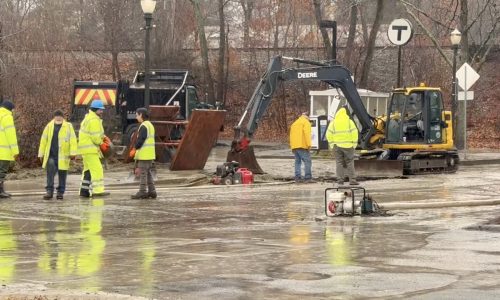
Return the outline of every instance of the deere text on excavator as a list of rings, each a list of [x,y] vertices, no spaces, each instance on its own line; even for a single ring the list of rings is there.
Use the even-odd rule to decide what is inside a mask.
[[[393,91],[391,100],[385,115],[374,117],[368,113],[358,93],[350,71],[342,65],[281,56],[275,56],[270,62],[266,71],[260,80],[235,129],[234,139],[226,161],[238,161],[240,166],[248,169],[257,174],[264,173],[257,162],[253,148],[250,142],[280,82],[292,80],[315,80],[327,83],[333,87],[341,90],[360,126],[358,147],[367,151],[369,155],[361,155],[359,162],[367,162],[367,166],[376,170],[391,168],[402,175],[411,174],[453,172],[457,171],[459,160],[458,153],[453,142],[452,119],[451,111],[445,111],[440,89],[425,86],[398,88]],[[287,60],[308,65],[310,66],[282,69],[282,60]],[[376,158],[372,160],[364,159],[369,157]],[[246,125],[241,127],[246,119]]]

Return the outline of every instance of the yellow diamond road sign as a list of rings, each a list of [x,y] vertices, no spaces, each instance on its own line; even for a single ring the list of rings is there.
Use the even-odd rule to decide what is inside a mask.
[[[469,64],[465,63],[464,63],[456,73],[456,76],[458,81],[458,85],[464,90],[469,90],[469,89],[480,77],[480,76]]]

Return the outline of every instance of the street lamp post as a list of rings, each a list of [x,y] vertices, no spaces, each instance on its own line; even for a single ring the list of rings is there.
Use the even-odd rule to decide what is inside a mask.
[[[153,18],[152,15],[155,9],[156,4],[156,0],[141,0],[141,6],[144,14],[145,22],[145,66],[144,85],[145,83],[144,98],[144,107],[149,110],[150,98],[150,70],[149,72],[150,64],[149,50],[150,44],[150,31],[152,27],[151,24]]]
[[[457,129],[459,128],[458,123],[458,87],[456,74],[457,70],[457,54],[459,46],[461,39],[461,32],[456,29],[451,32],[450,37],[451,42],[453,50],[453,61],[452,74],[453,78],[452,85],[452,103],[453,125],[453,129],[454,141],[457,142],[457,136],[458,138]]]

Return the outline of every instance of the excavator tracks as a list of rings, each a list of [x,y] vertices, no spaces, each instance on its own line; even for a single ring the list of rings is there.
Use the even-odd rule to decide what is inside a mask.
[[[429,174],[434,173],[454,173],[458,170],[459,158],[457,151],[418,151],[416,152],[404,152],[399,155],[397,159],[403,162],[403,173],[406,175]]]

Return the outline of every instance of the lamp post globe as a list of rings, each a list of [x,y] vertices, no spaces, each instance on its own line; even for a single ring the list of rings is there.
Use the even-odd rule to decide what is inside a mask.
[[[151,14],[154,12],[156,4],[156,0],[141,0],[141,7],[145,15],[146,14]]]
[[[454,29],[451,33],[450,36],[451,44],[454,46],[458,46],[460,44],[461,38],[461,33],[458,29]]]
[[[144,70],[145,68],[144,81],[145,86],[144,93],[144,106],[149,110],[150,98],[150,73],[149,69],[150,61],[149,53],[150,43],[150,31],[152,27],[151,25],[152,19],[152,15],[155,9],[156,4],[156,0],[141,0],[141,7],[143,11],[146,25],[144,29],[145,29],[145,65]]]

